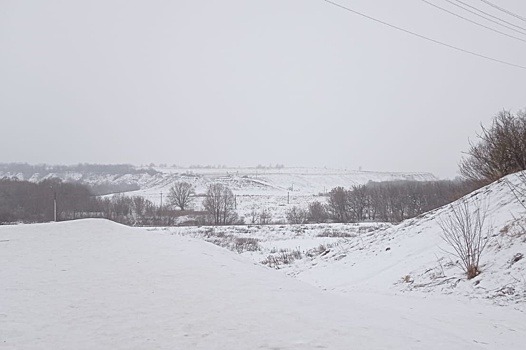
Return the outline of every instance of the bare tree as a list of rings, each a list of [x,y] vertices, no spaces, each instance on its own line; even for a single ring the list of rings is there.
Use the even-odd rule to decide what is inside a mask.
[[[462,199],[454,204],[449,205],[449,211],[447,217],[439,219],[439,224],[442,230],[442,237],[447,244],[455,251],[451,253],[459,258],[462,266],[469,280],[480,273],[479,261],[482,254],[489,240],[491,227],[485,224],[488,212],[487,205],[481,205],[480,202],[473,202],[471,206],[466,199]]]
[[[313,201],[315,202],[310,203],[308,209],[308,218],[311,222],[320,223],[326,222],[328,219],[328,215],[327,211],[326,206],[318,201]]]
[[[337,187],[332,189],[329,193],[328,204],[328,208],[332,218],[338,222],[347,222],[349,219],[349,200],[348,191],[341,187]]]
[[[269,209],[262,209],[258,216],[259,220],[259,223],[262,225],[269,225],[272,219],[272,215]]]
[[[489,183],[509,174],[526,169],[526,111],[520,111],[515,115],[508,111],[501,111],[494,119],[490,128],[486,128],[482,127],[482,132],[476,136],[479,140],[477,144],[470,142],[470,147],[460,164],[460,170],[462,175],[466,178],[473,181]]]
[[[237,214],[235,211],[235,198],[233,193],[230,188],[220,183],[210,184],[207,189],[206,196],[203,202],[203,206],[206,212],[208,213],[211,223],[215,225],[221,225],[232,224],[236,222],[238,218]]]
[[[354,219],[359,222],[364,221],[365,217],[366,210],[369,205],[369,198],[365,184],[360,186],[354,186],[348,193],[348,205]]]
[[[186,182],[177,182],[170,188],[168,196],[169,203],[173,206],[179,207],[181,211],[187,210],[189,206],[193,199],[193,195],[195,194],[194,187],[190,183]]]
[[[296,206],[293,206],[292,208],[287,211],[286,216],[289,223],[294,224],[303,224],[307,222],[308,214],[309,213],[305,210]]]

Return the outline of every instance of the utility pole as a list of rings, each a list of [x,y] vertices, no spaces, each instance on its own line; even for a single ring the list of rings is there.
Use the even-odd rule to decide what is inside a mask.
[[[162,218],[162,204],[163,194],[164,193],[160,192],[160,215]]]
[[[55,190],[54,195],[54,221],[57,222],[57,195]]]
[[[290,192],[287,192],[287,204],[290,204]]]

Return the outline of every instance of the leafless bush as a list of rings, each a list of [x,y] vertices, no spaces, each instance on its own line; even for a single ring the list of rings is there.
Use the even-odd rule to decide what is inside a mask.
[[[460,163],[460,170],[463,176],[473,181],[492,182],[506,175],[522,170],[526,170],[526,111],[520,111],[515,115],[508,111],[501,111],[494,119],[490,128],[486,128],[482,127],[482,131],[478,136],[479,142],[475,144],[471,142],[467,155]]]
[[[263,209],[259,214],[259,223],[262,225],[267,225],[271,223],[272,217],[270,210],[266,209]]]
[[[254,238],[249,238],[237,237],[233,235],[228,235],[216,233],[210,233],[206,236],[205,240],[218,246],[234,251],[238,253],[242,253],[246,251],[256,251],[260,250],[259,241]]]
[[[326,252],[328,249],[325,245],[321,244],[317,247],[309,250],[304,254],[308,257],[312,258],[322,254]]]
[[[308,215],[307,211],[296,206],[293,206],[292,208],[287,211],[286,216],[289,223],[294,224],[303,224],[307,222],[307,219]]]
[[[325,229],[325,230],[317,235],[317,237],[329,237],[338,238],[353,237],[357,235],[353,234],[343,231],[336,229]]]
[[[455,251],[452,254],[459,258],[462,267],[467,275],[468,279],[475,277],[480,273],[479,262],[482,254],[489,240],[490,234],[490,228],[485,223],[488,214],[487,205],[483,205],[479,202],[473,202],[472,207],[465,199],[449,206],[449,212],[446,218],[440,218],[439,223],[442,230],[442,237],[447,244]]]
[[[264,265],[266,265],[272,268],[279,269],[283,265],[287,265],[293,263],[294,261],[302,258],[302,252],[298,249],[288,251],[290,250],[280,250],[279,253],[267,256],[267,258],[261,262]]]
[[[308,219],[313,222],[318,223],[323,223],[327,221],[329,217],[326,206],[318,201],[313,201],[315,202],[310,203],[308,209]]]

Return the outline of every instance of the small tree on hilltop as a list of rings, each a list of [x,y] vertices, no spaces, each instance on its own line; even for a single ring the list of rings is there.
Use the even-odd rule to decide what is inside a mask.
[[[170,188],[169,192],[168,197],[170,204],[174,206],[179,207],[181,211],[187,210],[193,199],[192,195],[193,196],[195,192],[193,187],[190,183],[184,182],[177,182]]]
[[[478,143],[470,143],[470,149],[466,152],[467,156],[460,162],[460,170],[462,175],[466,178],[473,181],[487,183],[492,182],[506,175],[526,169],[526,111],[520,111],[515,115],[508,111],[501,111],[494,119],[490,128],[486,128],[482,127],[482,132],[477,135]]]

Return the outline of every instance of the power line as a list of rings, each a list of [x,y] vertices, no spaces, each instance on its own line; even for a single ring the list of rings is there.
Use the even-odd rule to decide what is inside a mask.
[[[516,18],[525,22],[526,22],[526,18],[523,17],[519,15],[501,7],[490,2],[491,1],[483,0],[479,0],[486,4],[503,12]]]
[[[518,26],[485,12],[465,3],[459,0],[454,0],[459,3],[456,3],[450,0],[445,0],[445,1],[470,13],[496,24],[526,36],[526,32],[521,31],[526,29],[525,28]],[[498,19],[496,20],[491,19],[485,16],[492,17]],[[468,8],[472,8],[479,12],[478,13]],[[520,28],[520,30],[513,28],[514,27]],[[467,8],[461,5],[460,4],[467,6]],[[481,13],[485,15],[479,14]]]
[[[497,59],[487,56],[455,46],[451,45],[411,31],[386,22],[357,11],[350,8],[329,0],[322,0],[327,3],[339,8],[376,22],[391,28],[419,38],[454,50],[472,55],[481,58],[495,62],[521,69],[526,70],[526,66],[524,66]]]
[[[498,20],[502,22],[512,26],[526,31],[526,28],[522,27],[511,22],[509,22],[497,16],[491,14],[482,10],[481,10],[475,6],[468,4],[463,1],[459,0],[454,0],[457,2],[463,4],[463,5],[475,10],[486,15],[490,17]]]
[[[512,38],[526,43],[526,40],[523,39],[509,34],[498,30],[467,18],[462,16],[447,9],[430,2],[426,0],[420,0],[427,4],[441,10],[450,14],[457,17],[481,27],[485,28],[503,35]]]

